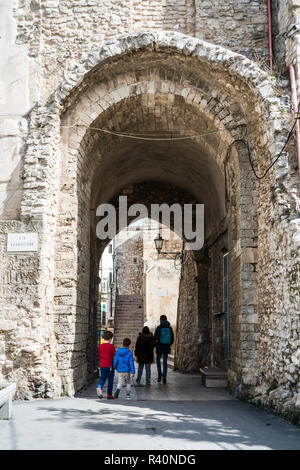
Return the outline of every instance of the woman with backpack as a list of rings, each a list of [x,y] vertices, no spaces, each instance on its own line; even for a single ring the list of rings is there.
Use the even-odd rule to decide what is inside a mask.
[[[167,363],[168,355],[171,351],[171,346],[174,341],[174,334],[171,326],[167,319],[166,315],[160,315],[160,325],[156,329],[154,334],[154,338],[156,350],[156,359],[157,365],[158,377],[157,381],[160,382],[162,378],[164,383],[166,383],[167,373]],[[161,373],[161,357],[163,357],[163,373]]]
[[[143,373],[144,365],[146,370],[146,384],[149,386],[151,377],[151,365],[153,362],[154,338],[152,334],[147,326],[145,326],[142,331],[139,335],[136,342],[135,351],[135,355],[137,359],[138,364],[139,364],[138,368],[138,372],[136,381],[137,385],[140,385],[141,378]]]

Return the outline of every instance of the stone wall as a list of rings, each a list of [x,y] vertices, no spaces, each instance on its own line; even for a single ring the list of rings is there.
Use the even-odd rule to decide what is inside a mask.
[[[158,254],[155,247],[154,239],[159,232],[164,239],[163,247],[162,251],[167,252],[179,253],[182,248],[182,239],[177,236],[174,232],[170,231],[167,227],[160,225],[156,221],[150,220],[148,225],[144,226],[144,267],[145,311],[146,320],[145,323],[153,332],[156,326],[160,324],[160,315],[165,314],[172,326],[175,334],[177,319],[177,308],[179,288],[180,267],[175,266],[174,259],[175,255],[170,255]]]
[[[94,0],[79,2],[49,0],[43,3],[23,0],[8,7],[8,15],[1,15],[12,28],[4,36],[4,53],[1,60],[2,69],[18,70],[21,74],[5,78],[4,95],[17,98],[6,103],[3,136],[4,145],[13,143],[1,165],[5,170],[1,185],[3,218],[21,218],[20,225],[3,225],[3,244],[8,230],[29,230],[29,216],[37,223],[41,244],[30,285],[35,286],[24,298],[27,311],[41,321],[41,328],[31,334],[39,352],[27,370],[21,366],[17,374],[20,383],[30,376],[30,390],[38,394],[39,386],[53,394],[62,377],[67,385],[79,387],[86,372],[85,346],[92,320],[91,313],[94,267],[89,263],[98,257],[92,215],[96,191],[93,173],[105,153],[114,154],[112,138],[99,140],[96,134],[83,128],[61,131],[60,125],[77,124],[89,126],[99,117],[97,124],[112,125],[118,130],[126,115],[128,130],[145,132],[145,127],[157,132],[176,131],[185,123],[191,124],[189,131],[203,132],[223,125],[222,140],[212,136],[197,140],[207,163],[216,156],[216,167],[222,176],[226,149],[233,138],[247,137],[258,170],[262,171],[274,159],[284,142],[289,128],[287,89],[278,84],[252,62],[218,46],[225,45],[250,56],[256,50],[266,55],[266,1],[214,2],[214,6],[207,2],[104,2]],[[235,349],[233,382],[244,382],[248,387],[267,386],[276,374],[268,361],[266,372],[254,367],[262,357],[282,357],[275,352],[283,350],[282,385],[292,394],[295,407],[297,390],[295,373],[298,323],[297,308],[297,251],[299,208],[299,177],[292,144],[267,177],[259,183],[258,241],[252,206],[244,197],[257,197],[257,188],[248,177],[252,169],[246,168],[240,185],[234,192],[241,190],[241,202],[229,193],[232,217],[229,221],[233,229],[228,241],[232,256],[231,264],[238,295],[232,296],[236,315],[233,322],[232,338]],[[23,331],[20,320],[27,315],[19,307],[20,296],[15,300],[7,288],[3,287],[5,322],[1,334],[6,344],[20,343]],[[299,10],[296,0],[279,3],[280,34],[285,35]],[[22,269],[23,255],[19,259],[8,256],[3,248],[1,270],[2,288],[7,282],[7,271]],[[297,31],[286,37],[287,65],[292,61],[298,62]],[[6,377],[14,380],[13,353],[3,346],[2,367],[8,359],[9,371],[4,368]],[[174,176],[175,167],[182,168],[178,183],[190,169],[181,165],[173,151],[170,175]],[[191,38],[203,34],[218,47]],[[16,321],[12,338],[7,321],[10,314]],[[264,341],[258,341],[256,328],[261,320]],[[134,124],[129,119],[130,109],[144,110],[133,114],[137,118]],[[283,323],[282,311],[288,311],[289,330]],[[195,188],[196,171],[189,173],[190,184]],[[251,295],[259,282],[259,303]],[[165,34],[164,29],[188,33],[187,38],[177,33]],[[240,177],[236,169],[232,181],[237,187]],[[156,60],[164,60],[164,71],[157,66]],[[17,56],[20,67],[14,67],[12,58]],[[103,180],[98,184],[101,188],[113,179]],[[112,118],[116,108],[120,114],[117,121]],[[49,369],[40,372],[44,363],[50,364]],[[192,153],[186,148],[181,151],[186,157]],[[215,186],[224,187],[221,176]],[[257,258],[259,262],[259,274],[254,270]],[[134,33],[149,28],[153,33]],[[20,97],[26,97],[26,104],[21,106]],[[12,82],[18,91],[13,93]]]
[[[116,257],[115,259],[117,275],[117,291],[119,295],[143,295],[143,240],[142,233],[138,232],[135,236],[132,231],[129,231],[130,238],[124,236],[124,240],[117,244],[115,251]],[[119,236],[123,234],[120,233]]]
[[[178,0],[151,1],[147,0],[90,0],[86,1],[62,0],[48,0],[42,3],[36,0],[20,0],[15,9],[18,31],[16,42],[27,50],[29,56],[35,58],[42,68],[45,89],[40,92],[47,92],[56,88],[65,71],[71,70],[74,64],[105,41],[116,36],[147,29],[176,31],[212,42],[249,56],[267,56],[267,23],[266,2],[262,0],[231,0],[225,3],[221,0],[216,1]]]
[[[250,394],[250,398],[257,404],[270,407],[283,416],[299,422],[300,418],[299,388],[300,374],[300,359],[299,354],[300,348],[299,327],[300,323],[299,266],[300,242],[299,233],[300,223],[299,219],[300,209],[298,196],[299,192],[299,180],[295,164],[296,156],[291,142],[289,150],[289,156],[284,156],[275,171],[276,184],[269,179],[269,186],[264,187],[264,192],[260,196],[260,216],[267,216],[272,221],[272,228],[268,234],[259,224],[258,273],[262,294],[259,298],[258,306],[260,330],[260,339],[258,350],[258,367],[257,374],[259,378],[257,385]],[[287,173],[287,168],[294,169]]]
[[[183,266],[181,272],[181,277],[179,287],[178,310],[176,334],[175,359],[175,369],[182,372],[197,371],[202,364],[206,362],[206,358],[200,355],[200,347],[201,343],[207,341],[207,338],[201,336],[199,327],[198,308],[198,285],[196,280],[197,274],[197,267],[193,259],[191,253],[187,258],[186,262]]]
[[[196,10],[195,15],[195,36],[210,42],[217,43],[223,46],[245,55],[255,60],[267,60],[268,43],[267,39],[268,35],[267,20],[267,2],[260,0],[256,1],[250,0],[237,1],[233,0],[227,1],[218,0],[213,2],[207,1],[195,1]]]
[[[228,365],[224,360],[224,318],[222,313],[223,311],[223,255],[222,250],[224,247],[224,241],[222,236],[209,248],[208,259],[209,257],[208,284],[209,308],[210,315],[209,320],[210,348],[210,362],[208,365],[227,369]],[[234,355],[235,346],[234,337],[231,337],[231,353]],[[239,311],[234,305],[231,312],[231,322],[233,324],[234,312]],[[231,286],[233,284],[231,275]]]
[[[262,235],[261,240],[262,245],[259,254],[260,261],[259,268],[262,289],[264,293],[260,298],[259,310],[260,328],[259,358],[257,372],[259,379],[257,385],[250,393],[250,399],[256,404],[271,408],[284,417],[300,422],[300,331],[299,324],[300,310],[299,275],[300,271],[299,256],[300,239],[299,235],[295,235],[295,226],[300,227],[299,219],[292,216],[287,217],[283,214],[276,224],[281,228],[271,233]],[[261,274],[268,268],[269,275],[267,279]],[[282,258],[286,260],[282,263],[278,262]],[[275,297],[274,291],[279,292]],[[272,256],[276,253],[276,259]]]
[[[2,220],[19,219],[23,185],[22,175],[23,171],[26,138],[28,134],[28,113],[40,95],[36,85],[39,75],[39,66],[35,59],[28,56],[27,50],[21,45],[16,44],[18,21],[15,16],[18,2],[10,2],[0,2],[0,29],[1,33],[0,44],[1,59],[0,64],[0,75],[1,79],[0,92],[0,150],[1,154],[0,165],[0,212]]]
[[[275,70],[277,66],[281,73],[285,67],[297,61],[297,42],[294,37],[298,35],[297,30],[294,26],[297,22],[297,16],[299,16],[299,5],[297,0],[292,0],[287,2],[275,0],[272,5],[274,11],[273,22],[273,26],[275,61]]]
[[[42,315],[41,311],[45,308],[46,292],[47,288],[39,278],[40,266],[39,253],[15,253],[7,254],[7,232],[20,233],[36,231],[42,233],[42,226],[37,220],[34,224],[28,224],[18,221],[0,222],[0,247],[1,267],[0,286],[1,304],[0,327],[0,380],[16,382],[18,386],[16,396],[21,399],[28,399],[42,397],[59,397],[61,389],[61,379],[55,374],[56,368],[55,345],[53,318],[48,315]],[[42,234],[37,242],[42,245]]]
[[[14,0],[8,5],[1,6],[2,32],[1,38],[2,56],[1,65],[5,72],[3,99],[5,100],[0,130],[1,134],[2,155],[7,155],[1,168],[2,176],[0,197],[3,217],[10,218],[19,217],[22,194],[22,176],[27,129],[31,126],[28,113],[33,106],[44,104],[50,95],[65,77],[72,79],[72,69],[92,51],[96,51],[103,42],[119,35],[146,29],[177,31],[210,41],[251,57],[267,54],[267,18],[265,1],[236,0],[224,3],[223,1],[210,2],[167,0],[156,2],[146,0],[112,1],[88,0],[90,1],[52,0],[41,2],[34,0]],[[284,37],[289,30],[289,26],[297,17],[299,8],[296,0],[278,2],[279,36]],[[287,63],[297,59],[296,40],[294,33],[287,38],[287,51],[294,51]],[[7,154],[8,144],[10,148]]]

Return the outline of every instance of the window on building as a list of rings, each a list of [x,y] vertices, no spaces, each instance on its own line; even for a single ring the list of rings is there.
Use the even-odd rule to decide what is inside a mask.
[[[106,324],[107,305],[106,303],[102,302],[101,305],[101,324],[104,325]]]
[[[103,292],[107,292],[107,280],[103,280],[101,284],[101,291]]]

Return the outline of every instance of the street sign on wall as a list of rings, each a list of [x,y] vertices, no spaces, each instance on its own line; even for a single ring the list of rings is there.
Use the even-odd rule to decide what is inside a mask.
[[[8,233],[7,238],[7,252],[30,252],[38,250],[38,233],[29,232],[27,233]]]
[[[154,291],[154,295],[163,297],[167,295],[166,290],[164,289],[155,289]]]

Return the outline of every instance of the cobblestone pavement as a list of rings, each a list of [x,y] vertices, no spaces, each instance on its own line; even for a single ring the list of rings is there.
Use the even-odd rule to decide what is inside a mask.
[[[234,398],[223,389],[210,389],[202,386],[200,374],[185,374],[169,371],[168,384],[156,383],[156,374],[152,379],[151,385],[139,387],[132,386],[131,401],[126,401],[124,387],[118,400],[107,400],[104,387],[104,399],[99,400],[96,395],[96,382],[74,398],[63,398],[56,400],[36,400],[28,402],[14,402],[13,407],[13,419],[9,421],[0,421],[0,449],[76,449],[133,450],[147,449],[154,450],[180,450],[263,449],[282,450],[289,449],[300,450],[300,429],[276,416]]]

